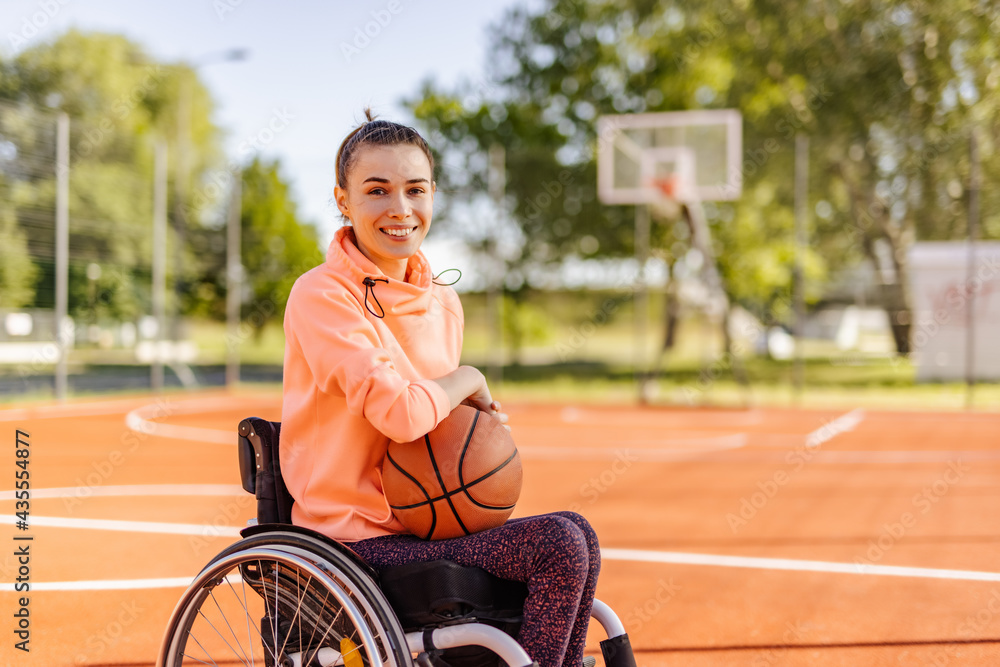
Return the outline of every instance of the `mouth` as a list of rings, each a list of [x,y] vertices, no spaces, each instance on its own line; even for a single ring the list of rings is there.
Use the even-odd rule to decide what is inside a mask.
[[[405,239],[416,230],[416,226],[412,227],[388,227],[380,228],[381,232],[391,237],[399,239]]]

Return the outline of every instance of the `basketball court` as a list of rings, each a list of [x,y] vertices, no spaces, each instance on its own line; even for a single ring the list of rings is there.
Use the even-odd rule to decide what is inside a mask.
[[[869,411],[721,410],[618,406],[506,404],[525,468],[524,488],[514,516],[573,508],[586,516],[601,535],[604,559],[598,595],[620,613],[642,665],[722,665],[989,664],[1000,657],[1000,543],[995,518],[1000,510],[1000,454],[995,447],[1000,415],[967,413],[937,414]],[[254,500],[239,487],[234,428],[243,416],[280,419],[280,393],[213,393],[106,400],[4,410],[0,418],[11,441],[17,428],[30,434],[32,498],[28,531],[15,531],[13,491],[1,494],[7,534],[31,535],[31,652],[27,660],[3,644],[4,665],[152,665],[169,614],[187,583],[214,554],[237,539],[238,531],[254,513]],[[14,609],[18,562],[11,548],[1,561],[4,609]]]

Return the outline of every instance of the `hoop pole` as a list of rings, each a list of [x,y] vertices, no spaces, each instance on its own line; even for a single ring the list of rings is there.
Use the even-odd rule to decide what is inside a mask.
[[[647,204],[635,204],[635,253],[638,269],[636,278],[634,302],[635,309],[634,316],[635,335],[634,348],[634,373],[639,393],[639,402],[645,404],[647,401],[647,383],[649,376],[647,362],[647,335],[649,315],[649,294],[646,276],[646,266],[649,254],[650,236],[650,214]]]

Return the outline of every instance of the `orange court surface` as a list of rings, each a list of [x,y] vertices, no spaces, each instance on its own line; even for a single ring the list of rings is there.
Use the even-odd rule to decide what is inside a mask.
[[[592,521],[602,541],[603,559],[598,596],[618,612],[630,634],[639,666],[777,665],[1000,665],[1000,414],[872,411],[868,410],[714,409],[580,405],[506,404],[525,466],[524,488],[515,516],[574,508]],[[280,393],[247,390],[83,401],[51,406],[23,406],[0,411],[4,439],[2,509],[0,665],[152,665],[170,613],[188,582],[255,515],[254,499],[239,486],[235,441],[237,421],[250,415],[280,420]],[[28,440],[31,499],[27,531],[16,528],[14,488],[17,430]],[[18,598],[30,595],[30,654],[15,649]],[[30,593],[14,593],[20,565],[15,549],[30,544]],[[601,638],[598,626],[591,634],[591,650]]]

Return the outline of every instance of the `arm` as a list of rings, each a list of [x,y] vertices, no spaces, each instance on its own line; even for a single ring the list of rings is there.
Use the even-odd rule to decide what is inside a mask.
[[[373,427],[392,440],[408,442],[432,430],[451,411],[450,398],[439,384],[430,379],[410,381],[398,374],[387,351],[383,348],[374,328],[366,319],[357,300],[339,286],[312,276],[295,284],[285,313],[286,351],[286,379],[293,377],[327,394],[344,396],[348,413],[366,419]],[[290,372],[292,368],[302,370],[304,374]]]
[[[454,371],[434,380],[446,393],[450,402],[450,409],[454,410],[458,405],[463,404],[469,405],[496,417],[503,423],[507,423],[507,415],[499,412],[501,406],[499,402],[493,400],[484,375],[477,369],[471,366],[461,366]]]

